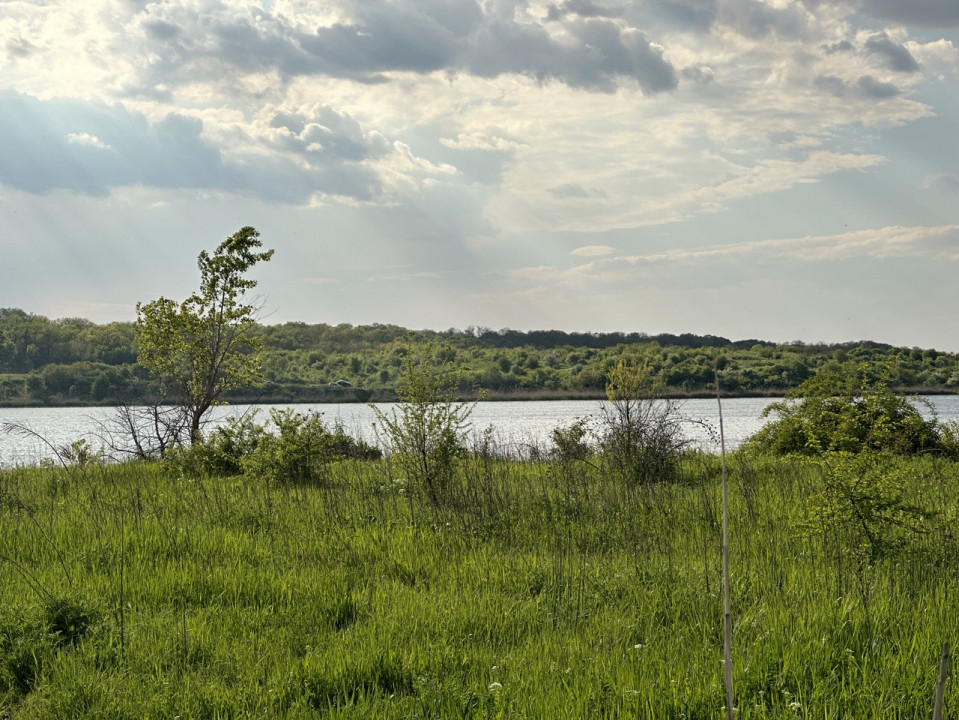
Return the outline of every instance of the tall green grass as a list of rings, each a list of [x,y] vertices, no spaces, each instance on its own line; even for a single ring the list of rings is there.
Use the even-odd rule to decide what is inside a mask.
[[[624,489],[587,462],[525,462],[484,457],[460,461],[454,490],[442,506],[416,495],[390,461],[335,463],[321,486],[276,485],[258,478],[183,478],[155,464],[13,469],[0,474],[0,717],[35,718],[251,717],[414,718],[489,717],[719,718],[724,715],[719,458],[690,455],[677,482]],[[935,513],[923,532],[864,572],[839,556],[810,523],[808,499],[823,488],[824,471],[816,462],[737,456],[730,460],[731,590],[738,718],[924,718],[932,716],[942,644],[959,632],[959,466],[930,459],[896,460],[907,475],[909,500]],[[946,710],[959,701],[952,681],[946,687]],[[869,583],[868,622],[861,583]]]

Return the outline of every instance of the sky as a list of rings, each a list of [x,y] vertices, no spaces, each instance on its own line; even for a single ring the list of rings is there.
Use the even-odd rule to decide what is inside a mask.
[[[264,323],[391,323],[414,329],[493,328],[692,333],[776,341],[835,342],[865,340],[959,352],[959,3],[955,0],[380,0],[83,0],[3,0],[0,4],[0,304],[53,318],[84,317],[99,323],[135,319],[137,302],[186,297],[199,285],[195,257],[246,225],[255,227],[275,257],[253,271]]]

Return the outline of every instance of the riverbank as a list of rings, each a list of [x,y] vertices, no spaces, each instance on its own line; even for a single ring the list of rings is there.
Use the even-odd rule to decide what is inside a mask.
[[[368,391],[361,388],[319,388],[313,391],[290,393],[277,393],[248,391],[228,394],[224,400],[228,404],[275,405],[297,405],[389,403],[398,401],[396,393],[391,390]],[[606,400],[605,392],[597,390],[580,391],[558,390],[521,390],[517,391],[488,391],[463,393],[456,398],[468,401],[492,402]],[[51,396],[41,401],[24,398],[0,399],[0,408],[21,408],[116,407],[124,404],[115,399],[93,401]],[[910,396],[936,397],[957,395],[956,387],[938,386],[893,387],[895,392]],[[782,398],[788,391],[787,387],[752,391],[719,391],[722,400],[765,398]],[[671,399],[716,399],[715,390],[690,390],[667,388],[660,393],[660,397]]]

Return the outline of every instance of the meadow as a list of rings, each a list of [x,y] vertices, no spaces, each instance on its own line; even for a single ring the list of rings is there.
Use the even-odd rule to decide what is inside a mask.
[[[501,458],[482,448],[455,460],[455,475],[439,502],[418,491],[390,459],[330,462],[309,483],[284,483],[251,474],[215,478],[160,462],[84,463],[4,470],[0,479],[0,717],[13,718],[724,718],[720,465],[718,457],[687,453],[672,481],[626,485],[595,460],[554,457]],[[842,495],[860,515],[829,505],[836,493],[836,460],[770,457],[743,451],[729,458],[734,683],[737,718],[931,718],[943,643],[959,636],[959,536],[959,464],[942,459],[875,456],[846,474],[869,492]],[[945,707],[956,707],[959,694],[950,680]]]

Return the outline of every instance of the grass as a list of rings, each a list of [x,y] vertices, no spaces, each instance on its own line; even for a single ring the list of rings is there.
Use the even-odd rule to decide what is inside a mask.
[[[275,486],[254,478],[180,478],[156,464],[14,469],[0,472],[0,718],[286,717],[375,718],[718,718],[724,716],[719,458],[693,455],[684,462],[681,483],[624,489],[587,464],[473,459],[461,463],[456,491],[439,507],[417,496],[387,461],[335,464],[320,487]],[[729,464],[734,672],[738,718],[926,718],[932,714],[943,642],[959,632],[959,525],[959,466],[927,458],[896,461],[909,478],[909,500],[936,512],[924,532],[870,568],[859,568],[808,525],[808,498],[823,488],[823,471],[815,462],[737,456]],[[952,681],[946,685],[946,709],[956,706],[959,696]],[[868,584],[868,618],[863,606],[863,584]]]

